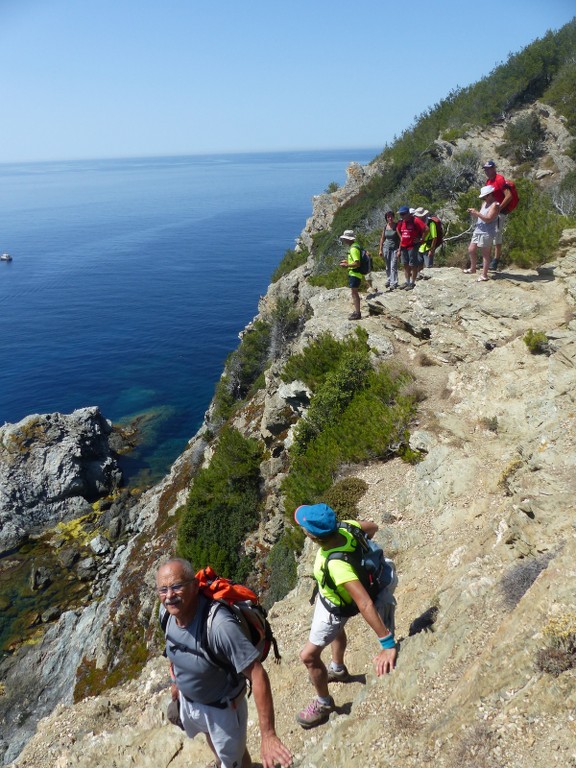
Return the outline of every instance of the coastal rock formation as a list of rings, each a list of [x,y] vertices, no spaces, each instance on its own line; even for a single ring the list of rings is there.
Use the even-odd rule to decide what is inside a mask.
[[[112,426],[102,415],[96,406],[77,410],[70,414],[31,415],[16,424],[6,424],[0,428],[0,554],[20,545],[28,534],[41,532],[44,528],[60,521],[71,519],[91,511],[90,502],[109,493],[120,484],[121,473],[109,445]]]

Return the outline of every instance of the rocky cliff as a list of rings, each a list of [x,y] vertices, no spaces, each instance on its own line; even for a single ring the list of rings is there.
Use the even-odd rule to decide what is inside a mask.
[[[296,765],[316,767],[351,764],[418,766],[432,764],[452,768],[463,763],[477,768],[533,766],[545,758],[554,765],[575,765],[575,669],[553,675],[538,666],[538,657],[549,645],[551,619],[576,615],[576,537],[573,508],[576,487],[575,400],[576,325],[573,318],[576,293],[576,230],[564,234],[558,251],[540,271],[508,270],[486,284],[479,284],[456,269],[437,269],[411,293],[383,293],[383,277],[375,274],[371,298],[364,300],[362,322],[377,357],[398,359],[413,370],[423,397],[410,442],[425,453],[424,461],[412,466],[396,460],[347,469],[367,482],[369,489],[360,503],[361,515],[379,522],[381,540],[399,567],[398,626],[401,648],[396,672],[385,679],[375,679],[371,661],[377,645],[358,618],[352,621],[348,654],[353,683],[333,685],[338,709],[327,725],[305,733],[294,722],[295,710],[308,702],[312,692],[297,656],[306,638],[312,609],[308,606],[310,550],[302,561],[298,587],[272,609],[271,617],[285,661],[269,670],[276,699],[278,729],[297,756]],[[165,721],[166,673],[163,660],[155,658],[135,681],[73,706],[62,704],[40,727],[13,766],[200,766],[210,759],[203,744],[187,741]],[[326,330],[341,336],[353,328],[346,318],[349,297],[346,289],[328,291],[306,287],[296,273],[285,279],[284,291],[297,284],[311,310],[300,344]],[[195,442],[161,487],[151,491],[147,499],[147,520],[152,520],[171,486],[173,506],[199,445]],[[411,622],[432,605],[438,609],[434,631],[408,636]],[[265,400],[279,397],[277,382],[251,408],[250,422],[257,431],[268,428],[254,413],[270,413]],[[528,329],[544,332],[549,343],[543,354],[531,354],[523,338]],[[250,742],[257,755],[257,724],[251,717]],[[138,622],[142,616],[127,611],[126,622]],[[150,557],[149,550],[132,553],[132,558]]]
[[[542,761],[575,766],[575,668],[560,669],[553,640],[576,621],[574,500],[576,451],[574,446],[576,230],[569,230],[540,270],[507,269],[483,285],[454,268],[437,268],[411,292],[385,293],[383,274],[374,272],[370,292],[363,298],[361,327],[366,331],[374,362],[397,361],[415,374],[420,403],[409,442],[424,458],[416,466],[394,460],[344,468],[342,472],[364,479],[369,488],[359,505],[361,515],[379,522],[379,538],[399,568],[398,629],[401,648],[396,672],[377,681],[370,661],[378,648],[360,619],[351,623],[348,664],[354,681],[333,686],[338,710],[327,725],[306,733],[294,723],[294,715],[313,695],[297,655],[308,633],[311,549],[304,551],[296,589],[272,608],[271,619],[282,648],[283,665],[269,669],[277,705],[278,729],[303,766],[387,765],[492,768],[530,766]],[[167,684],[165,661],[154,657],[131,682],[72,705],[80,667],[94,674],[132,664],[132,674],[140,670],[143,638],[148,650],[158,650],[154,613],[153,573],[158,560],[173,548],[173,514],[184,501],[196,468],[211,459],[210,408],[206,423],[161,484],[146,492],[130,512],[132,537],[110,554],[111,568],[95,599],[84,610],[64,612],[22,662],[16,653],[1,692],[11,700],[4,733],[5,760],[16,768],[66,766],[202,766],[211,758],[204,745],[186,740],[164,718]],[[306,410],[310,396],[304,386],[283,384],[279,374],[286,355],[297,352],[326,331],[343,339],[358,325],[347,320],[350,290],[313,288],[306,278],[313,264],[312,260],[272,285],[258,307],[261,317],[285,298],[301,311],[301,331],[266,373],[266,383],[232,420],[241,433],[261,439],[269,450],[261,468],[266,501],[262,524],[247,546],[266,551],[286,523],[279,486],[287,469],[290,428]],[[318,197],[300,240],[308,247],[342,205],[354,199],[380,167],[351,167],[346,187]],[[506,170],[494,148],[502,138],[502,125],[480,132],[473,129],[453,143],[438,141],[434,151],[448,159],[455,148],[476,147]],[[553,154],[568,134],[552,113],[542,116],[548,132],[548,153],[532,175],[559,178],[566,162]],[[432,631],[409,635],[413,620],[432,607],[437,617]],[[523,338],[530,329],[546,341],[532,354]],[[258,754],[256,717],[252,707],[249,735],[253,755]],[[40,715],[48,715],[19,756]]]

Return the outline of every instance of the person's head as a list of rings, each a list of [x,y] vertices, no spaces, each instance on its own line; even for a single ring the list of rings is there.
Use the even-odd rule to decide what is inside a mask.
[[[300,525],[307,536],[312,539],[319,542],[332,536],[338,531],[338,523],[336,515],[333,509],[324,503],[319,503],[312,505],[302,505],[295,510],[294,517],[296,522]]]
[[[187,623],[192,619],[197,602],[198,586],[193,567],[189,561],[177,557],[166,562],[159,567],[156,576],[156,585],[159,598],[169,613],[175,617],[177,621]]]
[[[394,212],[390,210],[385,213],[385,218],[387,222],[393,221],[394,219]]]
[[[339,238],[343,244],[351,245],[355,240],[355,234],[353,230],[345,230],[343,234]]]
[[[480,191],[479,198],[484,202],[490,203],[493,199],[494,188],[490,185],[485,185],[487,186],[482,187]]]
[[[424,220],[428,217],[430,212],[426,209],[423,207],[419,207],[414,210],[413,214],[414,216]]]
[[[483,165],[483,169],[485,173],[488,180],[493,179],[496,175],[497,171],[496,170],[496,163],[492,160],[487,160]]]
[[[410,208],[407,206],[400,206],[398,210],[398,214],[401,220],[403,220],[409,217],[410,215]]]

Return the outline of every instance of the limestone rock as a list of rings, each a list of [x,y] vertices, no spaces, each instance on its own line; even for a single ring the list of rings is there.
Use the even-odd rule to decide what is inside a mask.
[[[75,410],[71,415],[55,414],[29,416],[16,424],[7,424],[0,428],[0,552],[16,547],[30,533],[36,533],[57,522],[81,516],[90,510],[90,502],[108,493],[120,483],[121,475],[116,460],[111,453],[108,440],[112,427],[96,407]]]

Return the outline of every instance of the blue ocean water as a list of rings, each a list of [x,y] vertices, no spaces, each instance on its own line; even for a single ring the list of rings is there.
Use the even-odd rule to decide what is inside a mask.
[[[106,417],[116,422],[144,415],[148,424],[145,441],[123,467],[132,481],[147,482],[160,478],[200,425],[227,356],[238,344],[237,334],[256,313],[258,297],[265,292],[272,273],[287,248],[292,248],[312,209],[311,199],[331,182],[344,183],[346,166],[352,161],[367,163],[378,153],[376,149],[199,156],[0,165],[0,251],[12,254],[13,262],[0,262],[0,422],[16,422],[30,413],[69,412],[78,407],[98,405]]]

